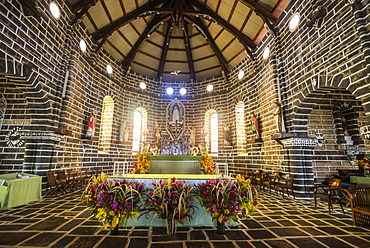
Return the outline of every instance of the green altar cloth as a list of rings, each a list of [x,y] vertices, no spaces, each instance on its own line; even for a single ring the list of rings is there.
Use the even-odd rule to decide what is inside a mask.
[[[151,160],[156,160],[179,161],[196,161],[194,160],[200,161],[202,157],[200,156],[194,156],[184,155],[180,156],[168,155],[155,155],[157,156],[152,156]]]
[[[22,205],[26,204],[33,201],[38,201],[42,199],[41,192],[41,188],[42,178],[37,175],[22,173],[13,173],[9,174],[0,174],[0,209],[3,210]],[[28,176],[28,178],[17,178],[17,175]]]

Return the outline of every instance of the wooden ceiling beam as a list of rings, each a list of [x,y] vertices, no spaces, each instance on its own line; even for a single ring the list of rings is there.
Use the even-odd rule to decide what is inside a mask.
[[[196,7],[200,9],[202,11],[191,11],[198,14],[199,15],[207,15],[211,17],[213,19],[232,34],[238,38],[238,39],[243,45],[246,49],[247,51],[247,47],[253,49],[256,47],[256,43],[249,38],[249,37],[239,30],[232,25],[217,14],[212,11],[207,7],[202,4],[198,1],[196,0],[192,0],[191,3]]]
[[[162,49],[159,66],[158,65],[157,78],[158,82],[163,75],[164,66],[166,59],[169,47],[170,40],[171,38],[171,34],[173,29],[171,25],[168,23],[167,22],[167,27],[165,37],[163,44]]]
[[[71,21],[70,25],[75,25],[78,21],[82,19],[83,17],[87,12],[90,8],[96,4],[97,0],[89,0],[84,2],[84,5],[81,5],[81,9],[82,8],[80,12],[78,12],[74,19]]]
[[[159,16],[161,15],[156,15],[148,25],[144,31],[138,39],[135,44],[125,58],[122,64],[123,67],[126,72],[131,63],[133,59],[143,42],[153,30],[153,29],[158,27],[158,23],[159,24],[163,21],[170,18],[170,15],[165,15]]]
[[[116,30],[128,23],[132,21],[134,19],[148,11],[156,11],[153,8],[167,1],[165,0],[153,0],[153,1],[143,5],[120,18],[119,18],[112,23],[104,27],[93,33],[92,34],[93,39],[98,40],[103,39],[111,34]]]
[[[186,22],[184,22],[183,28],[185,46],[188,62],[189,69],[190,75],[191,80],[196,81],[196,77],[194,67],[194,62],[190,46],[191,46],[189,37],[188,26],[187,28],[188,23]]]
[[[262,6],[252,0],[240,0],[249,6],[253,7],[255,12],[256,12],[262,15],[267,19],[270,21],[275,22],[277,19],[277,17],[272,14],[272,13],[267,10]]]
[[[216,55],[220,63],[222,69],[225,73],[225,74],[229,72],[230,70],[229,66],[227,65],[226,60],[220,51],[220,50],[213,39],[213,38],[206,27],[202,20],[196,17],[194,19],[187,16],[185,16],[185,18],[188,22],[196,24],[202,31],[203,32],[208,43],[213,51]]]

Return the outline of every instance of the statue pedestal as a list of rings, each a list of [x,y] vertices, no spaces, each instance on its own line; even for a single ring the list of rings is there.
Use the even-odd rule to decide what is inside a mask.
[[[97,137],[82,137],[82,139],[94,141],[99,141],[99,138]]]
[[[130,144],[130,142],[128,141],[117,141],[116,144]]]
[[[276,133],[272,135],[271,134],[271,139],[276,140],[289,138],[294,137],[294,134],[292,133],[286,133],[280,132],[282,133]]]

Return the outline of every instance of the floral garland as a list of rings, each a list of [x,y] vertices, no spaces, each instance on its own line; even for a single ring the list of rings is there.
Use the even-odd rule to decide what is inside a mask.
[[[103,223],[104,229],[108,228],[114,229],[120,222],[127,222],[128,219],[133,219],[133,217],[138,216],[139,207],[138,206],[142,201],[142,195],[145,193],[144,184],[125,180],[107,180],[107,176],[103,173],[97,177],[92,177],[91,181],[83,193],[83,197],[82,204],[87,205],[87,207],[93,210],[92,215]]]
[[[201,166],[201,170],[203,174],[210,175],[215,175],[216,173],[216,166],[212,159],[212,158],[209,154],[205,153],[207,154],[202,155],[202,159],[200,160]]]
[[[151,157],[148,152],[144,151],[142,152],[137,152],[137,163],[134,164],[134,168],[128,173],[131,174],[147,174],[151,166],[150,161]]]

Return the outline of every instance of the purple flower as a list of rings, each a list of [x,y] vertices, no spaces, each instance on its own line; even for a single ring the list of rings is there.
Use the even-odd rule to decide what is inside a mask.
[[[211,206],[212,211],[217,211],[217,207],[215,206]]]

